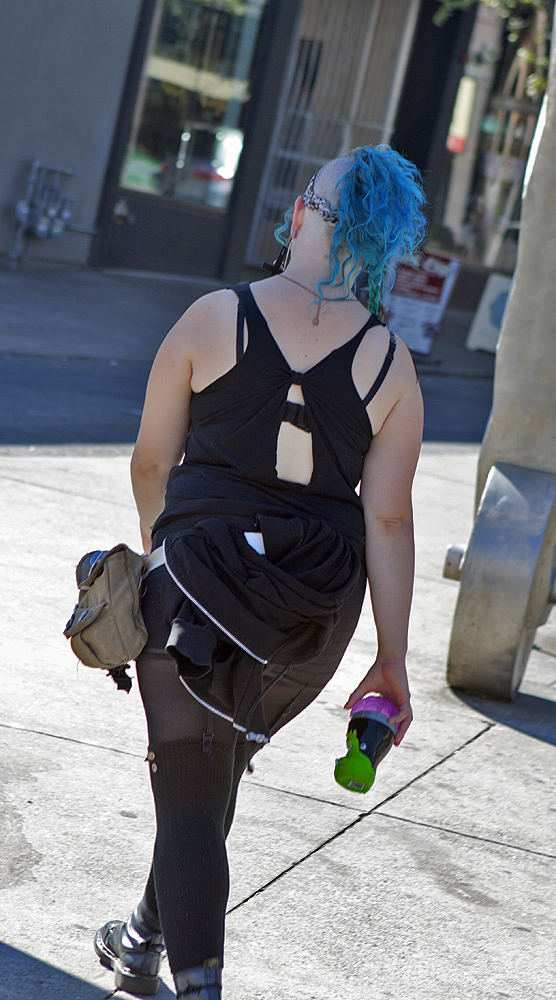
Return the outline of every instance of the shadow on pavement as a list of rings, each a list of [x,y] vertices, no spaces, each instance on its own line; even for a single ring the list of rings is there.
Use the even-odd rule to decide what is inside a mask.
[[[556,745],[556,702],[539,697],[519,692],[514,702],[498,701],[459,691],[453,692],[461,701],[481,714],[505,726],[552,745]]]
[[[39,997],[46,997],[50,1000],[107,1000],[128,997],[127,993],[114,989],[112,975],[108,969],[106,974],[107,986],[103,988],[87,982],[19,950],[0,942],[0,969],[2,970],[0,990],[0,999],[16,997],[20,1000],[35,1000]],[[175,995],[162,981],[157,994],[157,1000],[171,1000]]]
[[[113,989],[103,989],[79,979],[32,956],[0,942],[1,997],[34,998],[40,996],[48,997],[48,1000],[104,1000],[113,994]]]

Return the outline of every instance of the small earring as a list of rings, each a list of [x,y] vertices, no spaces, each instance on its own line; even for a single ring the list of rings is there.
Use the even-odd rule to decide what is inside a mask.
[[[291,258],[292,247],[292,243],[293,237],[291,237],[288,243],[287,250],[284,261],[282,269],[283,270],[289,265]]]
[[[297,237],[299,230],[296,228],[292,228],[291,232],[290,239],[293,240]]]

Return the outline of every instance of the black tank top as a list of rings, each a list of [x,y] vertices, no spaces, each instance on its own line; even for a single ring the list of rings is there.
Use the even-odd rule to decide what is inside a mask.
[[[354,337],[302,374],[290,368],[255,301],[248,284],[233,287],[238,299],[237,365],[192,397],[190,430],[183,463],[170,472],[165,509],[154,527],[154,544],[160,544],[164,536],[208,516],[219,516],[245,530],[256,528],[257,515],[319,517],[332,523],[362,550],[364,527],[362,505],[355,491],[361,477],[363,459],[373,436],[366,406],[384,381],[397,345],[393,334],[381,371],[365,398],[360,398],[351,375],[352,361],[367,329],[382,322],[373,314]],[[303,485],[279,479],[276,470],[277,437],[283,420],[312,433],[313,473],[309,484]],[[305,405],[288,403],[287,396],[292,383],[301,385]],[[247,322],[248,344],[243,353],[244,316]]]

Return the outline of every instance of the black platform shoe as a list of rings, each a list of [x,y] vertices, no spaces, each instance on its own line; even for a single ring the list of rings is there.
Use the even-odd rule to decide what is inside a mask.
[[[220,962],[217,958],[206,960],[202,966],[184,970],[174,975],[177,996],[177,1000],[221,1000],[222,967]]]
[[[94,942],[95,950],[102,964],[115,971],[115,987],[137,995],[152,995],[157,992],[160,984],[159,972],[164,948],[164,942],[157,919],[141,901],[127,921],[110,921],[97,931]]]

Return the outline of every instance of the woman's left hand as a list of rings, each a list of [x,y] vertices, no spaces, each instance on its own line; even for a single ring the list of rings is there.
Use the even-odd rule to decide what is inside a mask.
[[[413,720],[413,715],[410,702],[410,694],[406,668],[403,661],[382,661],[378,658],[356,689],[352,693],[343,708],[351,709],[359,700],[372,693],[381,695],[393,703],[398,709],[397,715],[392,717],[390,721],[399,725],[394,742],[396,746],[400,744]]]

